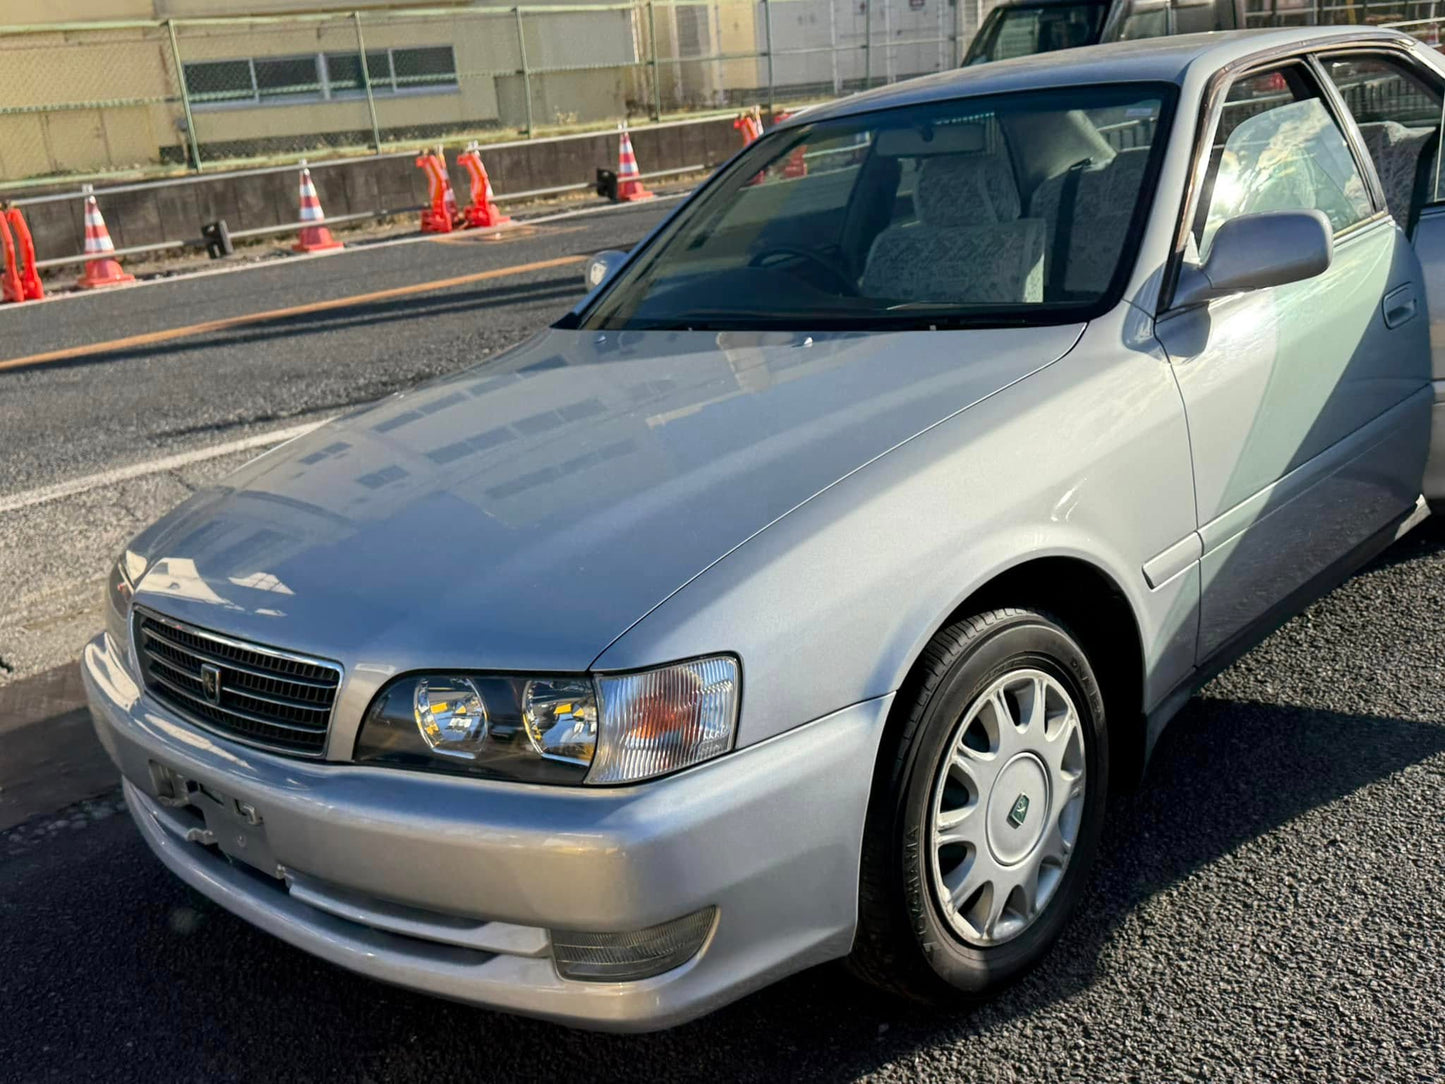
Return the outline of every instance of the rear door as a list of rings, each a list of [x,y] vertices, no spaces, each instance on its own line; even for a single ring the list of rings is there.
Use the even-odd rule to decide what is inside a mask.
[[[1440,140],[1445,81],[1432,65],[1401,49],[1352,49],[1321,54],[1319,62],[1356,123],[1377,170],[1393,219],[1411,241],[1424,271],[1423,295],[1418,300],[1428,311],[1432,357],[1433,416],[1431,448],[1423,486],[1424,495],[1433,501],[1445,500],[1445,192],[1440,183]]]
[[[1300,282],[1235,294],[1204,305],[1160,315],[1156,332],[1169,355],[1184,399],[1193,453],[1199,533],[1204,540],[1199,655],[1205,659],[1323,574],[1410,511],[1418,494],[1428,435],[1426,323],[1421,314],[1387,310],[1386,299],[1421,291],[1419,263],[1388,215],[1362,151],[1352,145],[1335,107],[1306,63],[1297,61],[1239,76],[1227,91],[1199,153],[1208,159],[1189,214],[1184,258],[1202,263],[1220,223],[1248,213],[1302,209],[1323,211],[1334,228],[1334,261],[1323,274]]]

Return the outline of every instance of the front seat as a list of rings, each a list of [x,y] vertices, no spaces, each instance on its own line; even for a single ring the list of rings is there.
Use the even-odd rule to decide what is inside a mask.
[[[1429,198],[1429,186],[1433,178],[1434,151],[1438,129],[1432,127],[1408,128],[1394,121],[1360,123],[1358,127],[1368,152],[1374,163],[1385,194],[1389,212],[1403,230],[1410,231],[1412,213]]]
[[[1011,170],[1005,160],[985,153],[924,158],[913,197],[918,221],[885,229],[872,243],[859,284],[862,296],[903,302],[1009,303],[1041,301],[1043,294],[1044,223],[1041,219],[1021,218],[1021,199]]]

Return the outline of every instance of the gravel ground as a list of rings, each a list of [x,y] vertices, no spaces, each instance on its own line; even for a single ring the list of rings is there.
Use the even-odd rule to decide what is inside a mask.
[[[795,977],[697,1023],[656,1036],[597,1036],[446,1003],[364,981],[299,953],[237,921],[167,876],[108,798],[0,835],[0,1079],[22,1081],[107,1079],[435,1081],[439,1079],[738,1080],[1352,1080],[1431,1081],[1445,1078],[1438,1008],[1445,999],[1445,673],[1437,637],[1445,594],[1445,526],[1428,523],[1352,581],[1319,603],[1210,685],[1166,732],[1144,789],[1113,802],[1100,863],[1079,915],[1041,968],[998,999],[974,1011],[946,1016],[876,997],[829,966]]]

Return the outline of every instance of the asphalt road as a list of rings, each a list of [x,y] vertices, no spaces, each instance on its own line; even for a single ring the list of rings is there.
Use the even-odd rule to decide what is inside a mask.
[[[797,976],[704,1020],[658,1036],[599,1037],[429,999],[356,978],[260,934],[182,887],[151,857],[110,795],[0,832],[0,1081],[16,1080],[838,1080],[1445,1080],[1439,1006],[1445,1001],[1445,669],[1439,635],[1445,603],[1445,523],[1430,522],[1216,680],[1165,733],[1145,788],[1112,802],[1100,864],[1078,917],[1040,969],[995,1001],[969,1012],[942,1015],[874,996],[831,966]],[[262,326],[0,375],[0,498],[320,415],[480,357],[562,311],[579,289],[570,267],[456,287],[367,314],[346,309]],[[0,310],[0,358],[165,327],[626,244],[658,213],[649,209],[484,249],[424,244],[176,284],[35,308],[20,325]],[[152,515],[248,453],[236,453],[0,514],[0,567],[26,614],[0,613],[0,655],[10,658],[9,690],[53,688],[59,712],[67,686],[47,677],[97,612],[90,578],[137,517]],[[13,731],[80,742],[70,714]],[[0,686],[0,779],[11,756]],[[16,326],[35,338],[14,347]]]
[[[428,242],[382,244],[320,257],[274,261],[245,269],[0,309],[0,581],[13,585],[0,614],[0,686],[35,676],[74,656],[99,623],[97,602],[109,562],[129,537],[197,487],[221,477],[261,451],[257,447],[168,469],[150,469],[173,457],[208,456],[215,449],[323,419],[438,375],[476,364],[560,317],[583,295],[582,260],[599,249],[631,247],[674,205],[661,201],[549,222],[488,239],[467,232]],[[82,492],[18,508],[6,508],[68,483],[88,484]],[[138,477],[107,481],[105,474],[144,470]]]

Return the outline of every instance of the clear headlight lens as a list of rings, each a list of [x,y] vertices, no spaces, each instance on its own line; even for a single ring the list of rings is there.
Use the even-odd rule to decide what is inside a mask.
[[[704,761],[732,749],[740,700],[737,659],[720,656],[624,675],[532,676],[469,674],[410,675],[392,683],[376,697],[363,723],[353,756],[356,762],[548,783],[614,784],[638,781]]]
[[[596,698],[590,680],[563,678],[544,678],[528,681],[523,693],[523,715],[525,731],[533,749],[539,756],[580,765],[589,765],[594,757],[597,738]]]
[[[467,674],[426,674],[403,677],[386,687],[373,702],[362,725],[353,756],[357,762],[545,783],[580,784],[589,767],[596,738],[595,696],[590,678],[531,678],[507,675]]]
[[[414,716],[419,730],[428,747],[436,754],[474,761],[482,751],[488,731],[488,717],[485,703],[475,685],[468,678],[425,677],[416,682],[413,696]]]
[[[106,631],[121,659],[128,664],[130,640],[129,625],[134,589],[124,566],[124,556],[113,565],[107,582],[106,595]]]

